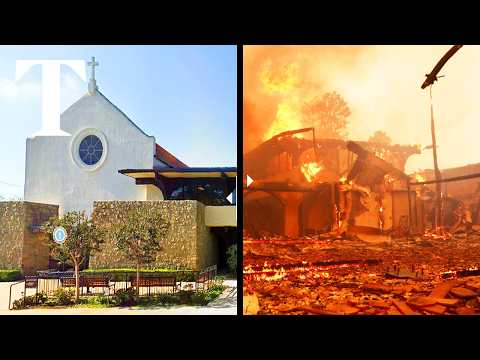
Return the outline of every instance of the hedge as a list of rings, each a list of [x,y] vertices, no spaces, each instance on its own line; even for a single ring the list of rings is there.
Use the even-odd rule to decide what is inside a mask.
[[[81,271],[81,274],[89,275],[102,274],[106,274],[110,275],[111,279],[117,281],[123,281],[125,273],[130,274],[136,274],[137,269],[131,268],[125,268],[121,269],[88,269]],[[194,271],[190,270],[169,269],[165,268],[158,269],[140,269],[140,273],[177,273],[177,281],[193,281],[194,277]]]
[[[11,282],[16,281],[22,278],[22,275],[20,270],[0,270],[0,282]]]

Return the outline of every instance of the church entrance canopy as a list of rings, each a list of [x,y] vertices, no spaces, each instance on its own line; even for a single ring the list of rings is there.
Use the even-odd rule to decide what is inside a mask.
[[[129,169],[119,170],[119,173],[134,178],[137,185],[154,185],[161,189],[166,200],[197,200],[207,205],[229,205],[230,203],[226,198],[236,189],[236,183],[237,169],[234,167],[196,167],[192,168],[165,168],[143,169]]]

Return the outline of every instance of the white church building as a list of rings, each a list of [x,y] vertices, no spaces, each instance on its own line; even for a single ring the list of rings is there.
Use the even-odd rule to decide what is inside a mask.
[[[207,198],[212,194],[216,203],[210,203],[206,205],[229,205],[225,200],[229,194],[235,191],[236,168],[190,168],[157,143],[155,137],[144,132],[103,94],[99,91],[95,78],[95,61],[93,57],[92,66],[92,75],[89,81],[88,92],[61,114],[60,128],[72,136],[36,136],[27,139],[24,200],[30,202],[59,205],[60,214],[70,211],[85,210],[88,214],[92,213],[94,201],[122,200],[131,201],[181,199],[198,199],[202,192]]]

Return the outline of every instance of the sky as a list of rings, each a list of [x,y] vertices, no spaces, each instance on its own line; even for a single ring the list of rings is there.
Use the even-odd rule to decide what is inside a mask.
[[[159,144],[189,166],[237,166],[237,64],[236,46],[149,46],[0,46],[0,196],[7,199],[23,197],[26,139],[41,129],[41,68],[38,64],[15,83],[16,60],[40,59],[44,60],[65,59],[89,61],[93,55],[100,64],[95,70],[98,89],[146,133],[153,136]],[[86,67],[87,82],[83,82],[75,72],[66,66],[61,67],[61,112],[66,109],[87,92],[90,67]]]
[[[348,127],[349,138],[353,140],[367,140],[377,130],[386,132],[395,144],[418,144],[424,147],[432,143],[430,128],[430,97],[428,89],[420,89],[425,77],[452,45],[326,45],[316,46],[244,46],[244,81],[243,85],[244,99],[244,152],[249,151],[260,143],[276,124],[298,128],[303,126],[300,116],[302,103],[328,92],[336,91],[343,97],[351,110]],[[465,45],[449,60],[440,72],[441,78],[433,85],[432,95],[438,151],[439,167],[444,169],[480,162],[480,154],[478,137],[480,133],[480,97],[478,89],[480,82],[480,46]],[[422,154],[410,156],[405,171],[410,173],[420,169],[433,168],[432,150],[424,150]]]

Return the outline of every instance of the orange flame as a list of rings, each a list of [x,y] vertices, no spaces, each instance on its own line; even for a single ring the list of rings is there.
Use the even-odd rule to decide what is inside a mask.
[[[424,182],[425,180],[425,178],[419,174],[417,174],[419,173],[415,174],[415,178],[417,182]]]
[[[301,117],[292,101],[288,100],[278,104],[276,118],[267,131],[264,136],[264,140],[267,140],[276,135],[285,131],[295,129],[302,128],[302,123],[300,119]],[[301,138],[304,136],[300,133],[298,134],[294,134],[293,137]]]
[[[263,91],[271,95],[282,97],[277,106],[276,117],[264,135],[263,139],[267,140],[276,135],[282,132],[298,128],[302,128],[302,119],[300,111],[300,98],[296,93],[300,82],[299,71],[299,64],[294,62],[280,69],[274,67],[271,61],[266,61],[263,67],[263,70],[260,75],[260,79]],[[295,134],[294,137],[303,138],[302,134]]]
[[[314,178],[323,168],[323,167],[316,162],[311,162],[309,163],[304,163],[300,168],[301,171],[305,177],[308,182],[312,182]]]
[[[287,94],[296,88],[299,84],[299,64],[296,62],[289,64],[281,69],[275,69],[270,59],[264,63],[260,78],[264,91],[270,94]]]

